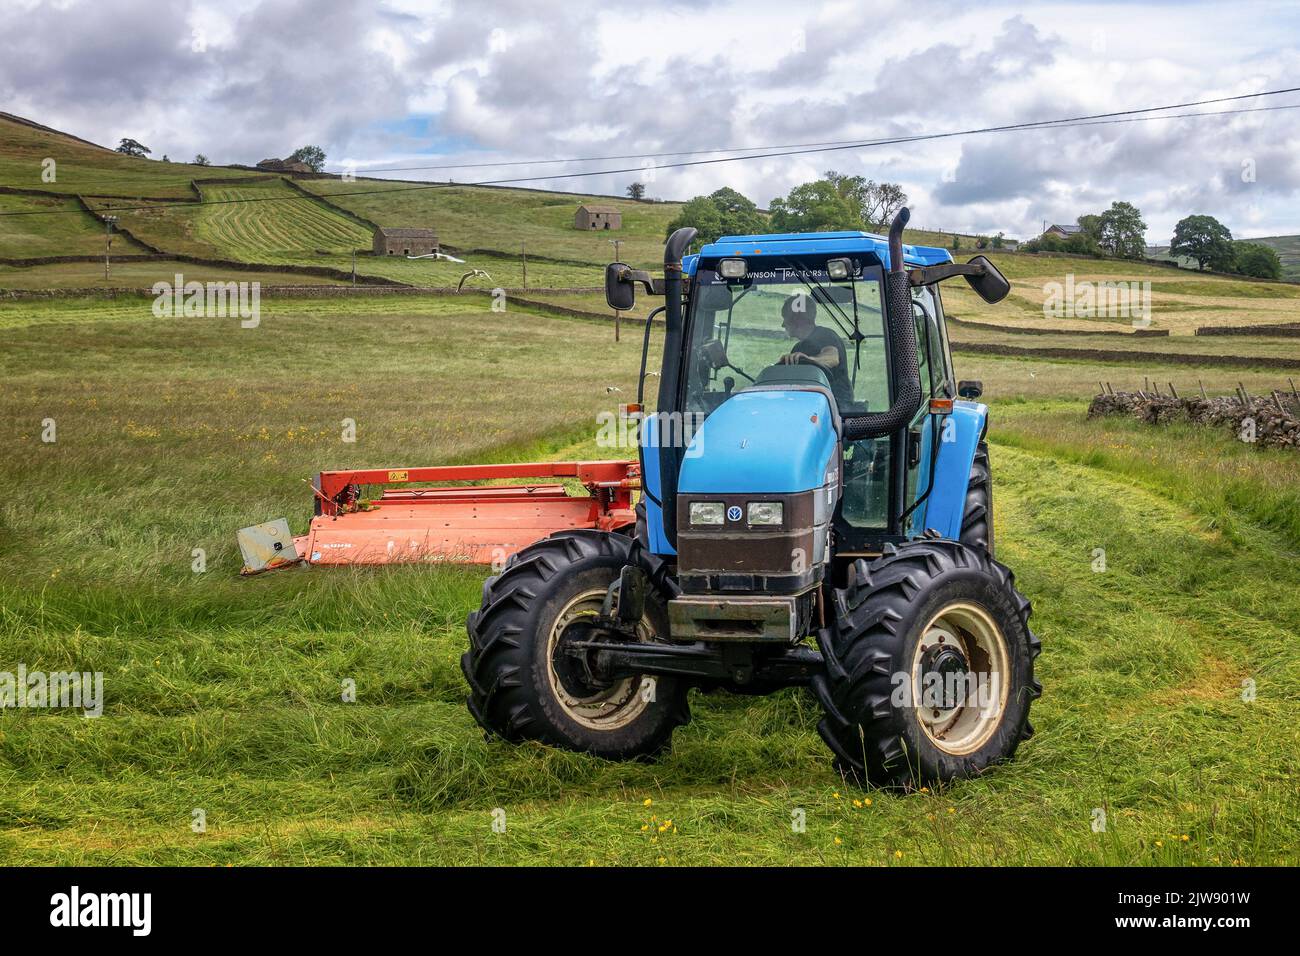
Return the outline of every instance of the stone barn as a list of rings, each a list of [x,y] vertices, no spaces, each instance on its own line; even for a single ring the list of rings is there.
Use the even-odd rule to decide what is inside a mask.
[[[574,228],[581,230],[616,230],[621,229],[621,212],[616,206],[583,204],[578,207],[575,217]]]
[[[300,161],[292,160],[284,160],[276,158],[269,158],[257,163],[256,169],[271,172],[306,173],[314,172],[310,166]]]
[[[374,232],[373,247],[373,255],[429,255],[439,251],[438,237],[432,229],[409,227],[380,227]]]

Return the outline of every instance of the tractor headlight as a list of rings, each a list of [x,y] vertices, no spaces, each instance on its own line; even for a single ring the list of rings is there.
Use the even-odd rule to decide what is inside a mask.
[[[783,504],[779,502],[749,502],[747,510],[748,524],[752,526],[756,525],[771,526],[781,525],[783,521]]]
[[[691,502],[689,510],[689,520],[692,525],[724,525],[725,509],[723,502]]]
[[[737,279],[744,278],[747,273],[747,267],[746,260],[742,259],[724,259],[719,261],[718,266],[718,272],[723,278],[730,279]]]
[[[828,277],[832,280],[841,281],[849,278],[851,271],[851,264],[849,259],[845,258],[836,258],[827,261],[827,269]]]

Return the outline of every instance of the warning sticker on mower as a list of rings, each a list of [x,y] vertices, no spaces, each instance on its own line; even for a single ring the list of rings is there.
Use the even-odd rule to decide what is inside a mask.
[[[409,480],[408,471],[404,470],[399,471],[388,471],[388,482],[405,482]]]

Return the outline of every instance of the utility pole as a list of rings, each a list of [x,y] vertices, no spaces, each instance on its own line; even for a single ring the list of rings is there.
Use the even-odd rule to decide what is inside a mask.
[[[356,258],[357,254],[355,248],[352,252],[352,285],[356,286]]]
[[[118,220],[117,216],[105,215],[104,219],[106,230],[105,255],[105,281],[108,282],[110,278],[110,259],[111,237],[113,226]]]
[[[522,274],[523,288],[526,293],[527,290],[527,271],[526,248],[526,243],[521,242],[521,252]]]
[[[615,339],[616,343],[620,341],[621,329],[621,312],[615,309]],[[607,241],[613,244],[615,249],[615,262],[621,262],[620,251],[621,243],[621,239],[611,239]]]

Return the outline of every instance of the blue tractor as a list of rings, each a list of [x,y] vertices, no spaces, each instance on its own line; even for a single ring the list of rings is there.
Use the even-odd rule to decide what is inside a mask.
[[[990,304],[1006,296],[1010,284],[985,257],[956,265],[946,250],[902,244],[906,208],[893,221],[887,238],[862,232],[724,237],[686,256],[696,230],[679,228],[667,241],[662,279],[616,262],[606,269],[606,297],[614,310],[633,307],[637,285],[665,299],[645,328],[661,313],[665,338],[656,409],[641,425],[642,496],[634,529],[560,532],[519,551],[483,588],[481,607],[467,619],[470,647],[463,657],[471,713],[486,731],[511,741],[533,740],[613,759],[647,758],[667,748],[674,729],[689,720],[689,689],[755,694],[792,686],[810,687],[824,713],[818,728],[842,773],[864,784],[909,787],[970,776],[1010,757],[1031,731],[1028,710],[1041,691],[1033,666],[1041,646],[1029,627],[1030,606],[994,553],[991,480],[981,383],[954,379],[939,283],[959,275]]]

